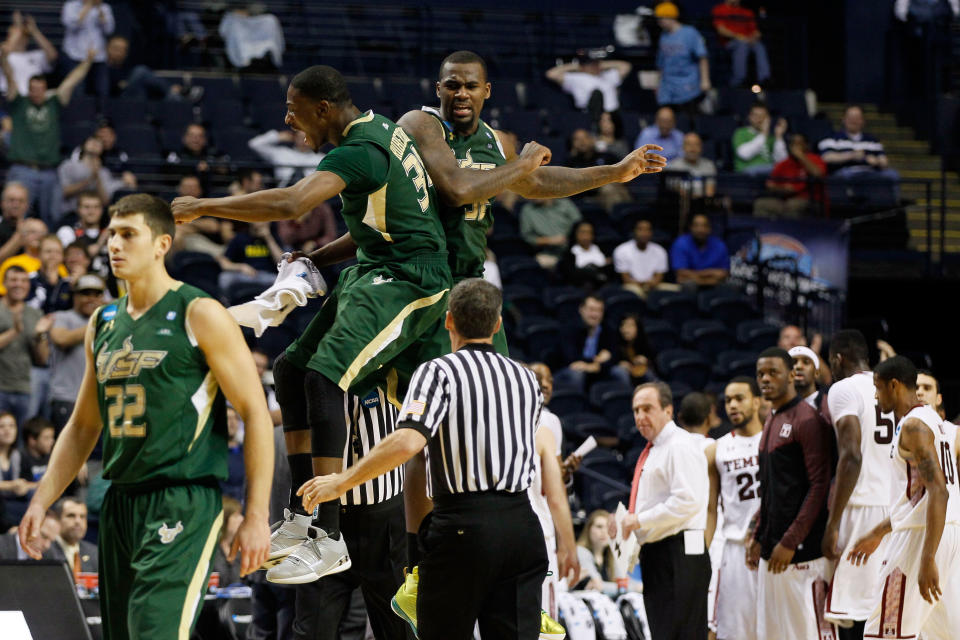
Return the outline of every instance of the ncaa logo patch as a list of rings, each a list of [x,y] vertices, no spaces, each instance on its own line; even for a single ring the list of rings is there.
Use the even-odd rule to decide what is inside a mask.
[[[367,408],[375,407],[380,404],[379,394],[377,390],[374,390],[362,399],[362,405]]]
[[[171,321],[175,320],[177,313],[176,311],[169,311],[166,315],[166,320]]]
[[[784,438],[788,438],[792,431],[792,424],[786,423],[782,425],[779,433],[780,437]]]
[[[102,320],[108,321],[116,317],[117,311],[117,304],[111,304],[104,309],[101,315]]]

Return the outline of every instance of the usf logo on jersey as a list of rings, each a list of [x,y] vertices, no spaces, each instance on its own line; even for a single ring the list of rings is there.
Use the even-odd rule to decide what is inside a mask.
[[[460,168],[467,168],[481,170],[491,170],[495,169],[497,165],[493,163],[477,162],[473,160],[472,154],[470,149],[467,149],[464,158],[456,159]]]
[[[121,349],[114,351],[106,351],[106,344],[97,356],[96,367],[98,381],[102,384],[109,380],[122,379],[137,376],[142,369],[152,369],[160,365],[168,352],[161,350],[150,350],[134,351],[132,343],[132,337],[128,336],[124,341]]]

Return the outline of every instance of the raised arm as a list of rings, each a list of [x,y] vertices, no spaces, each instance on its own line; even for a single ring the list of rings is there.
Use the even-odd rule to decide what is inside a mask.
[[[274,447],[272,422],[253,358],[235,321],[219,303],[211,299],[201,298],[190,305],[187,318],[190,330],[203,353],[213,375],[227,399],[236,410],[244,424],[244,457],[247,489],[245,504],[245,517],[230,554],[235,554],[238,546],[241,552],[241,574],[245,575],[258,569],[268,557],[270,535],[268,518],[270,493],[273,477]]]
[[[601,62],[600,66],[601,70],[616,69],[621,79],[625,78],[630,72],[633,66],[629,62],[621,60],[610,60]]]
[[[554,166],[540,167],[527,176],[509,185],[510,189],[524,197],[537,199],[566,197],[594,189],[613,182],[628,182],[640,175],[660,172],[666,165],[666,158],[653,152],[663,150],[660,146],[649,144],[636,149],[615,165],[603,165],[578,169]],[[505,148],[509,164],[515,155],[511,149]]]
[[[562,85],[564,76],[567,72],[579,70],[579,64],[576,62],[569,63],[558,65],[548,70],[545,75],[549,80]]]
[[[26,18],[25,26],[28,33],[34,40],[44,53],[48,63],[52,65],[58,59],[58,53],[56,49],[53,45],[44,35],[39,29],[33,16],[29,14]]]
[[[921,596],[928,602],[932,603],[940,597],[939,577],[935,559],[944,528],[948,496],[945,477],[942,470],[935,438],[931,430],[922,421],[911,418],[904,422],[899,440],[899,447],[910,465],[916,469],[928,499],[920,568],[918,579]]]
[[[86,59],[74,68],[64,79],[61,84],[57,87],[56,92],[57,97],[61,104],[65,106],[69,103],[73,92],[76,87],[84,78],[90,69],[95,52],[92,48],[88,53]]]
[[[491,170],[481,171],[460,167],[444,138],[442,126],[436,118],[422,111],[409,111],[397,122],[417,143],[426,168],[444,203],[451,205],[463,205],[488,199],[498,194],[514,183],[550,160],[550,150],[534,142],[528,143],[519,157],[514,161]]]
[[[41,553],[37,546],[40,527],[47,510],[74,479],[93,449],[100,435],[102,424],[97,395],[97,386],[92,347],[94,332],[94,314],[88,325],[85,337],[85,370],[73,412],[55,444],[46,470],[37,487],[36,491],[20,524],[18,532],[21,546],[35,559],[41,559]]]
[[[264,190],[248,194],[218,198],[207,198],[179,197],[173,200],[172,205],[173,214],[178,223],[185,223],[205,215],[248,222],[274,221],[298,218],[320,204],[337,195],[347,186],[344,180],[334,173],[327,171],[318,171],[287,187]]]
[[[6,98],[11,103],[18,95],[18,91],[13,70],[7,57],[9,50],[5,44],[0,47],[0,68],[1,68],[7,83]]]

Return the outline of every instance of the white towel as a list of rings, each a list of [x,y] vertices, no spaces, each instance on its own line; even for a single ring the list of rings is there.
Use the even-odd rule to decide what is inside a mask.
[[[253,329],[257,337],[261,336],[268,327],[279,326],[294,308],[306,305],[309,298],[314,298],[324,295],[327,290],[327,284],[311,260],[303,257],[289,263],[286,258],[292,254],[287,253],[282,256],[278,266],[279,272],[274,284],[251,301],[243,304],[232,306],[228,310],[239,324]]]

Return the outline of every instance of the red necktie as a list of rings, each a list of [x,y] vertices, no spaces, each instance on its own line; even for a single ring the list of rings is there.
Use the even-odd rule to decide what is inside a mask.
[[[629,505],[629,511],[634,513],[639,481],[642,474],[643,467],[653,446],[653,442],[648,442],[646,446],[638,458],[632,483]]]
[[[78,582],[82,567],[81,562],[79,547],[74,554],[73,563],[73,575],[75,582]]]

